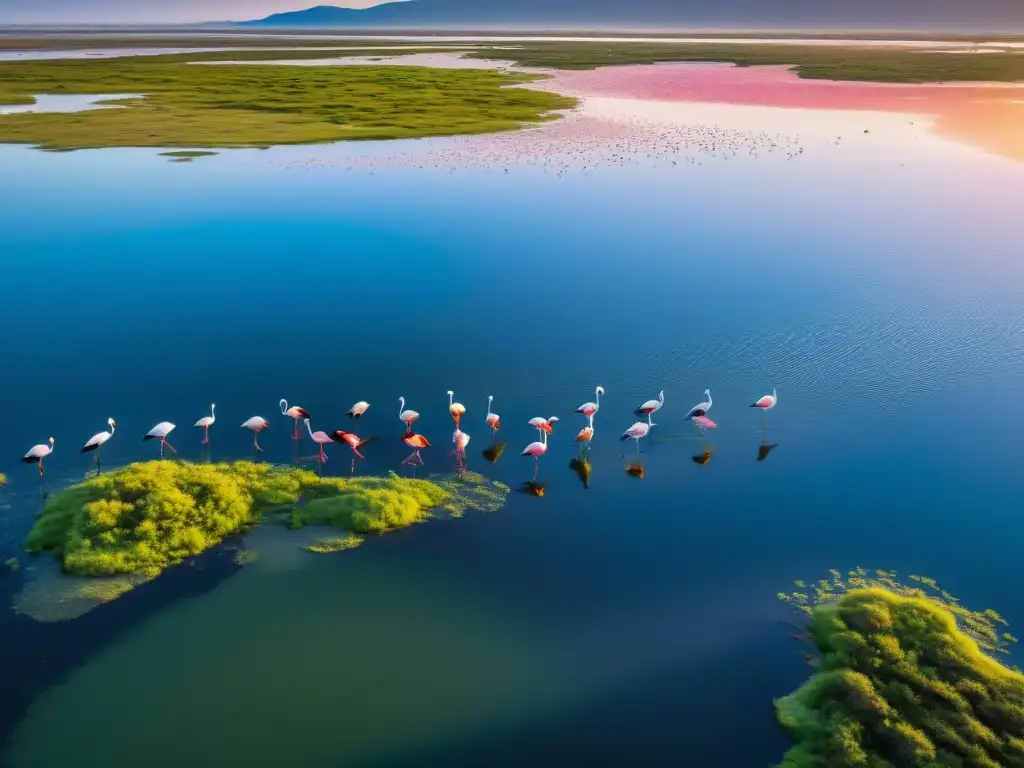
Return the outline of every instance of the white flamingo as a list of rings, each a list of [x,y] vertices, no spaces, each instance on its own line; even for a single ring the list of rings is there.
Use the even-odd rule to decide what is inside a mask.
[[[102,431],[92,436],[81,449],[80,453],[85,453],[95,451],[96,455],[95,461],[97,466],[97,473],[99,473],[100,463],[100,448],[115,434],[116,424],[114,418],[108,418],[107,422],[109,427],[109,431]]]
[[[163,450],[165,446],[176,454],[176,450],[168,443],[166,439],[169,433],[175,429],[174,423],[164,421],[158,424],[149,431],[143,439],[145,441],[156,439],[160,440],[160,458],[163,459]]]
[[[358,420],[368,409],[371,405],[365,401],[359,401],[352,406],[352,407],[346,414],[349,418]]]
[[[279,402],[282,415],[286,415],[294,419],[294,423],[293,440],[298,441],[300,438],[298,423],[302,420],[311,418],[310,414],[303,408],[299,406],[293,406],[289,407],[288,401],[282,398]]]
[[[645,422],[636,422],[623,433],[620,439],[624,441],[632,438],[636,441],[637,453],[639,453],[639,441],[647,435],[652,425]]]
[[[211,414],[198,420],[193,427],[202,427],[204,430],[204,437],[200,444],[204,445],[209,445],[209,427],[213,425],[215,421],[215,404],[211,404]]]
[[[650,400],[645,402],[634,411],[635,415],[647,415],[648,419],[648,427],[654,426],[650,415],[662,408],[665,400],[664,395],[664,391],[661,391],[657,400]]]
[[[26,463],[34,463],[38,464],[39,475],[44,476],[43,459],[53,452],[54,444],[54,438],[50,436],[48,443],[35,445],[25,454],[22,460]]]
[[[241,428],[248,429],[253,432],[253,436],[254,454],[265,451],[258,443],[258,436],[259,432],[269,427],[269,423],[262,417],[258,416],[254,416],[240,424]]]
[[[495,434],[500,428],[500,419],[499,415],[491,411],[491,405],[494,399],[493,395],[489,395],[488,400],[488,406],[486,420],[487,425],[491,428],[492,440],[493,441]]]
[[[420,414],[413,410],[405,410],[406,401],[404,397],[399,398],[400,403],[399,416],[400,420],[405,423],[408,433],[412,433],[412,423],[420,418]]]
[[[699,416],[705,416],[712,406],[712,400],[710,390],[707,389],[703,392],[708,399],[696,405],[691,409],[685,418],[689,420]]]

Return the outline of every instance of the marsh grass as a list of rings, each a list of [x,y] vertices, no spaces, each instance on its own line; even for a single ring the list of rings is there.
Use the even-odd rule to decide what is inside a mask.
[[[199,464],[182,461],[153,461],[133,464],[87,480],[51,496],[28,535],[24,546],[30,553],[53,552],[67,573],[86,576],[128,574],[152,579],[165,568],[196,555],[236,533],[246,531],[269,517],[282,515],[293,529],[311,525],[327,525],[355,534],[380,534],[427,520],[437,508],[447,513],[473,506],[487,511],[504,504],[503,485],[484,478],[434,481],[403,478],[393,473],[383,477],[320,477],[308,470],[250,462]]]
[[[780,764],[785,768],[864,766],[902,766],[926,768],[974,767],[995,768],[1024,765],[1024,678],[1016,668],[1005,667],[989,654],[1004,650],[995,639],[995,627],[1006,622],[994,611],[969,612],[928,578],[909,577],[932,591],[897,583],[893,572],[877,571],[871,575],[859,568],[845,579],[836,571],[813,587],[797,581],[798,590],[814,589],[813,599],[806,590],[778,596],[808,615],[807,635],[819,653],[816,674],[794,693],[775,702],[777,720],[797,741]]]
[[[183,150],[159,153],[161,156],[170,158],[174,161],[191,161],[197,158],[209,156],[215,156],[219,153],[211,151]]]
[[[800,77],[812,79],[914,83],[928,83],[958,81],[1007,82],[1024,80],[1024,51],[978,55],[960,55],[894,47],[837,46],[772,44],[668,43],[635,43],[553,42],[525,42],[516,49],[497,51],[479,48],[465,54],[470,58],[499,58],[511,60],[522,66],[564,69],[590,69],[606,66],[668,62],[712,62],[731,63],[742,66],[783,65],[792,67]]]
[[[164,56],[144,56],[102,60],[61,60],[0,63],[0,104],[31,103],[35,94],[84,94],[107,93],[143,94],[144,98],[114,102],[123,108],[65,113],[22,113],[0,116],[0,142],[29,143],[50,150],[114,147],[187,147],[210,148],[251,147],[347,140],[388,139],[485,133],[511,130],[558,117],[552,112],[572,107],[576,100],[540,90],[505,87],[534,81],[539,77],[486,70],[388,66],[206,66],[191,62],[217,59],[213,53]],[[310,51],[225,52],[228,59],[309,58]]]
[[[332,553],[352,549],[357,547],[365,540],[361,537],[356,535],[348,535],[343,537],[332,537],[320,539],[306,546],[305,549],[311,552],[322,554]]]

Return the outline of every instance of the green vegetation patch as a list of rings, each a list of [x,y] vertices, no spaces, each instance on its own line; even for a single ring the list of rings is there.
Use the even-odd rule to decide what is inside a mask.
[[[988,53],[981,55],[960,55],[901,47],[740,43],[736,44],[706,43],[680,44],[659,42],[643,43],[537,41],[523,43],[514,49],[490,50],[481,47],[466,54],[469,58],[498,58],[511,60],[522,66],[565,69],[592,69],[604,66],[674,62],[724,62],[742,66],[781,65],[792,66],[801,77],[815,79],[917,83],[957,81],[996,82],[1024,81],[1024,52]]]
[[[323,554],[330,553],[352,549],[357,547],[365,540],[361,537],[356,535],[348,535],[343,537],[332,537],[320,539],[310,544],[305,547],[308,551]]]
[[[144,98],[119,101],[119,109],[97,109],[71,113],[21,113],[0,116],[0,142],[30,143],[49,150],[115,147],[251,147],[346,140],[389,139],[497,132],[554,118],[552,112],[574,106],[575,100],[545,91],[507,86],[531,82],[538,77],[485,70],[389,66],[373,66],[201,65],[198,60],[236,59],[305,58],[325,52],[252,51],[164,56],[142,56],[103,60],[68,60],[0,62],[0,104],[29,103],[36,94],[142,94]]]
[[[149,579],[168,567],[203,551],[231,535],[249,529],[270,514],[285,512],[293,529],[308,525],[330,525],[355,534],[382,533],[426,520],[434,509],[461,509],[477,500],[483,509],[493,508],[504,486],[484,479],[454,483],[402,478],[393,473],[385,477],[319,477],[309,470],[243,461],[231,463],[209,464],[159,460],[133,464],[63,490],[50,498],[26,539],[26,549],[33,553],[52,551],[66,572],[80,575],[133,574]]]
[[[0,473],[0,487],[4,486],[7,482],[7,478],[6,474],[2,473]]]
[[[785,768],[840,768],[844,766],[946,768],[994,768],[1024,766],[1024,676],[996,661],[975,638],[982,636],[994,651],[1001,650],[995,626],[1006,622],[993,611],[972,612],[962,608],[931,584],[936,594],[895,582],[894,573],[881,571],[871,578],[860,568],[846,581],[835,570],[831,580],[821,580],[815,599],[802,592],[779,596],[809,614],[808,633],[820,655],[815,675],[796,692],[775,702],[777,720],[798,741],[780,763]]]

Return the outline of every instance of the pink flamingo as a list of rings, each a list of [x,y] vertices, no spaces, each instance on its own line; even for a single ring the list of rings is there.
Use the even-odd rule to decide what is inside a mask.
[[[535,470],[533,482],[536,482],[538,471],[539,473],[539,458],[546,452],[548,444],[547,441],[547,436],[551,429],[541,432],[542,441],[532,442],[525,448],[521,455],[525,456],[529,455],[535,457]]]
[[[402,464],[412,464],[416,463],[422,466],[424,462],[420,454],[421,449],[427,447],[431,447],[431,445],[425,436],[410,431],[402,437],[403,442],[410,448],[413,449],[413,453],[402,462]]]
[[[491,429],[492,443],[495,438],[495,432],[500,429],[500,419],[499,415],[492,412],[491,407],[494,397],[489,394],[488,401],[488,411],[486,417],[486,423]]]
[[[535,417],[528,422],[530,426],[532,426],[537,429],[540,435],[545,432],[553,432],[553,424],[558,421],[558,417],[553,416],[546,419],[539,417]]]
[[[774,388],[771,395],[764,395],[750,406],[762,410],[762,414],[763,428],[766,421],[766,411],[773,408],[777,405],[777,394]]]
[[[644,422],[636,422],[623,433],[620,439],[624,441],[630,439],[636,440],[637,453],[640,453],[639,444],[639,440],[647,435],[651,427],[650,423]]]
[[[585,448],[589,448],[589,445],[594,435],[595,431],[593,424],[593,414],[589,418],[589,425],[580,430],[575,439],[580,445],[581,452]]]
[[[456,465],[456,470],[461,471],[465,468],[466,448],[470,441],[470,436],[466,433],[457,428],[453,434],[453,444],[455,445]]]
[[[336,430],[333,435],[338,441],[349,445],[353,452],[352,465],[352,470],[354,473],[355,463],[357,458],[361,460],[366,458],[359,449],[367,443],[370,438],[363,440],[357,435],[353,433],[340,430]]]
[[[298,425],[300,420],[307,420],[311,418],[310,414],[304,409],[298,406],[293,406],[289,407],[288,401],[282,398],[279,402],[282,415],[286,415],[294,419],[294,423],[293,440],[298,441],[300,438],[300,433]]]
[[[464,405],[457,402],[453,402],[453,391],[448,390],[447,394],[449,397],[449,410],[458,431],[461,416],[466,413],[466,409]]]
[[[597,386],[595,391],[596,393],[596,402],[589,402],[585,403],[578,408],[576,412],[581,414],[590,419],[598,412],[600,405],[600,396],[605,394],[603,387]]]
[[[310,424],[310,418],[304,419],[311,439],[317,444],[319,449],[318,462],[323,463],[327,461],[327,457],[324,451],[324,445],[334,442],[331,437],[322,431],[312,432]]]

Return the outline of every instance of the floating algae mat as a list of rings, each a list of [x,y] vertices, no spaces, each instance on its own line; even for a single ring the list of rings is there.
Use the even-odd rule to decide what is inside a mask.
[[[66,576],[62,577],[52,568],[34,566],[23,592],[15,599],[15,609],[44,622],[74,618],[218,544],[227,537],[253,529],[266,518],[280,515],[293,530],[311,526],[329,526],[346,532],[342,537],[298,537],[296,543],[318,552],[352,548],[360,535],[384,533],[428,520],[436,514],[458,518],[471,508],[492,512],[504,504],[509,488],[479,475],[439,476],[424,480],[396,476],[351,478],[320,477],[308,470],[245,461],[215,464],[198,464],[181,461],[152,461],[133,464],[82,482],[52,496],[26,539],[26,549],[31,553],[52,552]],[[252,555],[242,555],[238,564],[250,563]]]

